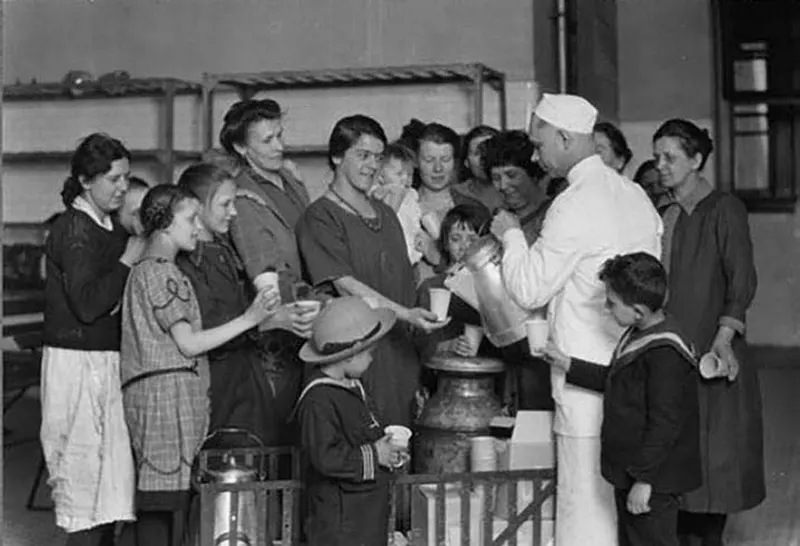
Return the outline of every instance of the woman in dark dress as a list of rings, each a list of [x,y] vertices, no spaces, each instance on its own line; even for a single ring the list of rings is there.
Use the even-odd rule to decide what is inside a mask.
[[[386,141],[385,133],[377,121],[365,116],[357,115],[339,119],[332,132],[329,142],[329,161],[334,173],[334,179],[325,195],[308,207],[297,227],[299,245],[304,265],[314,285],[330,284],[338,295],[354,295],[368,298],[379,306],[390,308],[400,319],[393,329],[376,347],[373,363],[363,378],[365,387],[375,403],[379,419],[382,423],[409,425],[412,417],[414,396],[419,384],[420,365],[411,336],[411,327],[432,330],[442,325],[430,311],[414,307],[415,297],[414,281],[401,226],[392,209],[381,202],[368,197]]]
[[[255,289],[261,289],[274,271],[278,273],[280,290],[283,301],[293,302],[302,274],[295,233],[295,225],[309,203],[308,193],[294,165],[283,157],[283,114],[278,103],[269,99],[239,101],[231,106],[225,115],[219,141],[238,170],[235,174],[236,190],[235,205],[237,212],[231,223],[231,240]],[[302,383],[303,365],[297,357],[298,350],[310,333],[313,315],[298,313],[294,306],[283,306],[276,314],[277,328],[260,336],[259,342],[263,352],[265,371],[275,396],[278,423],[285,423],[299,394]],[[291,441],[291,431],[284,425],[280,443]]]
[[[97,133],[84,138],[72,156],[70,173],[61,193],[66,209],[52,225],[45,245],[46,263],[45,303],[41,381],[42,420],[40,437],[54,503],[56,524],[67,532],[67,546],[100,546],[113,544],[115,522],[134,519],[135,470],[124,415],[120,382],[120,306],[124,288],[132,265],[139,257],[144,247],[142,239],[130,238],[114,217],[128,188],[130,153],[119,140]]]
[[[700,355],[710,352],[716,353],[728,370],[727,377],[700,380],[699,388],[701,449],[703,486],[685,495],[679,519],[679,530],[683,544],[721,545],[727,514],[755,507],[765,498],[761,398],[756,366],[746,358],[745,330],[746,312],[755,294],[757,282],[746,209],[733,195],[714,190],[700,173],[712,149],[708,133],[685,120],[675,119],[664,123],[653,136],[654,154],[663,185],[670,190],[674,202],[663,210],[664,226],[663,262],[669,274],[669,298],[666,310],[676,318]]]
[[[190,253],[180,253],[176,261],[179,267],[190,280],[199,303],[204,330],[215,327],[243,314],[255,294],[248,281],[241,262],[227,238],[230,224],[236,213],[234,204],[236,187],[231,174],[219,167],[209,164],[199,164],[186,168],[177,184],[196,197],[201,203],[199,240],[196,249]],[[283,424],[278,421],[273,392],[264,372],[258,342],[258,331],[250,330],[209,353],[211,414],[209,428],[211,432],[223,428],[242,428],[258,436],[265,445],[278,445]],[[271,318],[259,328],[267,331],[275,320]]]

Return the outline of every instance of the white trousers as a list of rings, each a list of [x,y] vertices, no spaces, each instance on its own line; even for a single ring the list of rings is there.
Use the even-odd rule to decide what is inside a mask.
[[[601,445],[599,437],[581,438],[564,436],[556,434],[558,470],[557,474],[556,521],[555,546],[617,546],[616,510],[613,487],[602,478],[600,468],[600,453]]]

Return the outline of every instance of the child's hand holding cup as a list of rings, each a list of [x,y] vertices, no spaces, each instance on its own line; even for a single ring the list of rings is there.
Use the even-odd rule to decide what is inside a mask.
[[[407,427],[400,425],[390,425],[384,428],[384,433],[390,437],[390,443],[396,452],[396,458],[391,466],[398,468],[403,466],[409,459],[408,450],[409,452],[409,442],[413,432]]]
[[[470,324],[465,324],[463,334],[457,338],[454,351],[457,355],[464,357],[472,357],[476,356],[484,334],[483,328]]]

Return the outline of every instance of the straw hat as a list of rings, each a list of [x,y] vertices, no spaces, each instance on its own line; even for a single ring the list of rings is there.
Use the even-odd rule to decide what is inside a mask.
[[[318,365],[339,361],[363,351],[382,337],[391,329],[397,319],[394,312],[386,308],[372,309],[361,297],[343,297],[331,300],[320,313],[314,322],[312,338],[301,347],[299,357],[306,362]]]

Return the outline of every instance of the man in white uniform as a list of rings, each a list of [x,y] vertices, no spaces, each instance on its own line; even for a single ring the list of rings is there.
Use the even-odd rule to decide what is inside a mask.
[[[529,249],[515,216],[505,211],[496,214],[491,230],[504,244],[502,265],[504,281],[508,291],[522,307],[533,310],[547,304],[551,339],[565,354],[593,362],[609,363],[615,346],[622,332],[605,307],[606,295],[598,274],[604,261],[616,255],[637,251],[660,255],[661,221],[645,192],[637,185],[605,165],[594,151],[592,132],[598,110],[579,96],[544,94],[531,119],[530,136],[537,149],[534,158],[552,175],[566,177],[569,185],[555,200],[546,216],[540,237]],[[615,546],[617,541],[613,488],[602,478],[600,471],[600,434],[602,418],[602,399],[600,395],[566,383],[564,373],[553,367],[551,374],[555,409],[554,429],[557,444],[558,472],[556,542],[558,546]]]

